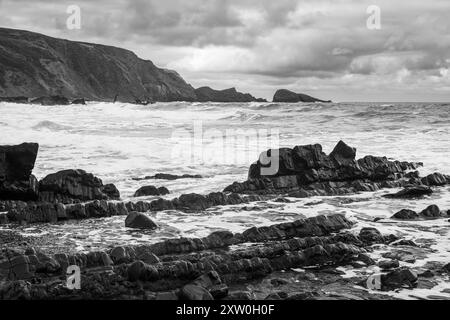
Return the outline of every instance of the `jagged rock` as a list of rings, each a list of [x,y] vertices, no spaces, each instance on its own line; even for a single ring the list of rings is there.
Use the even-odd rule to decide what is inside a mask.
[[[142,213],[136,212],[130,212],[125,221],[125,226],[129,228],[142,229],[155,229],[158,227],[157,226],[149,217]]]
[[[45,96],[33,99],[31,99],[30,103],[33,104],[37,104],[49,106],[58,105],[69,105],[70,101],[65,97],[57,95],[52,95],[54,96]]]
[[[438,206],[434,205],[431,205],[419,213],[419,215],[428,218],[432,218],[441,217],[441,212]]]
[[[409,268],[403,267],[390,272],[381,276],[381,282],[382,290],[385,291],[395,290],[396,289],[405,287],[409,288],[413,288],[417,286],[417,282],[418,278],[417,274]]]
[[[279,89],[281,90],[277,90],[273,98],[273,102],[287,102],[291,103],[304,102],[331,102],[330,100],[326,101],[322,100],[309,96],[305,94],[297,93],[284,89]]]
[[[378,266],[382,269],[385,270],[394,269],[399,267],[399,263],[398,260],[382,260],[378,262]]]
[[[419,218],[419,213],[418,215],[415,211],[407,209],[403,209],[393,215],[392,218],[396,219],[405,220],[413,220]]]
[[[340,141],[330,155],[325,155],[320,144],[299,146],[292,148],[283,148],[276,150],[269,150],[261,155],[260,160],[250,166],[248,180],[241,183],[236,182],[224,189],[225,192],[252,194],[286,194],[293,197],[303,197],[347,194],[363,191],[376,191],[382,188],[402,187],[410,183],[411,178],[407,177],[412,175],[407,171],[416,168],[422,164],[396,161],[390,161],[385,157],[368,156],[355,161],[355,149]],[[272,165],[271,158],[274,157],[274,171],[264,171]]]
[[[38,184],[36,179],[32,174],[38,151],[39,145],[35,143],[22,143],[24,144],[9,146],[0,146],[0,199],[7,200],[21,200],[25,201],[32,200],[36,200],[38,196]]]
[[[158,188],[154,186],[144,186],[140,188],[135,192],[134,197],[151,196],[158,196],[165,195],[170,193],[168,189],[165,187],[160,187]]]
[[[24,96],[15,96],[13,97],[0,97],[0,102],[18,103],[19,104],[26,104],[29,102],[29,98]]]
[[[402,199],[409,198],[414,198],[421,197],[426,195],[430,195],[434,192],[433,191],[432,189],[426,186],[422,186],[418,185],[420,186],[413,186],[407,187],[400,191],[394,194],[383,195],[385,196],[383,197],[390,198],[398,198]]]
[[[351,147],[346,144],[341,139],[330,154],[330,157],[334,159],[337,162],[338,166],[344,165],[348,163],[352,163],[355,159],[356,155],[356,149]]]
[[[105,192],[114,194],[116,196],[114,188],[110,185],[105,188],[101,179],[83,170],[64,170],[47,176],[39,182],[40,197],[41,201],[54,202],[71,203],[75,201],[105,200],[110,198]]]

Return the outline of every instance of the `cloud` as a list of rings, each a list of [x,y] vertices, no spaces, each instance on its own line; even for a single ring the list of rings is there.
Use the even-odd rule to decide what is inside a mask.
[[[410,94],[410,88],[416,88],[417,97],[426,90],[439,93],[444,98],[448,98],[448,70],[450,66],[450,22],[448,15],[450,4],[447,0],[438,0],[426,2],[420,0],[376,1],[381,10],[381,30],[370,30],[366,28],[367,8],[373,1],[335,0],[169,0],[99,1],[78,0],[74,2],[50,0],[33,1],[29,0],[0,0],[0,18],[4,26],[27,29],[58,37],[109,44],[131,49],[144,58],[153,60],[157,65],[173,68],[188,76],[187,80],[195,84],[205,79],[221,87],[231,84],[232,79],[240,79],[244,91],[265,89],[264,97],[270,97],[272,90],[281,85],[296,89],[324,90],[341,95],[351,96],[355,90],[362,90],[359,82],[376,91],[396,90],[394,96]],[[82,10],[82,30],[65,29],[66,7],[71,4],[78,4]]]

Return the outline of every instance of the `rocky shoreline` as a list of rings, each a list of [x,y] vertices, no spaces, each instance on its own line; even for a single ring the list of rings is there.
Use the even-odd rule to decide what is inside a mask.
[[[145,245],[121,245],[102,251],[51,254],[42,250],[38,242],[23,245],[24,239],[12,231],[0,230],[1,245],[0,262],[0,299],[144,299],[149,300],[276,299],[387,299],[392,297],[381,294],[404,288],[424,288],[449,278],[450,268],[448,261],[427,266],[427,270],[408,267],[404,263],[411,260],[411,251],[420,250],[414,242],[392,234],[382,234],[378,229],[365,227],[354,233],[355,222],[340,214],[334,213],[261,227],[252,227],[240,233],[218,231],[201,238],[176,238]],[[104,184],[99,178],[82,170],[66,170],[51,174],[38,181],[32,173],[39,145],[27,143],[17,146],[0,146],[0,224],[13,224],[50,223],[124,215],[126,227],[140,229],[157,229],[159,224],[150,219],[146,213],[173,210],[189,213],[202,212],[208,208],[267,200],[279,202],[290,201],[284,197],[300,198],[318,195],[339,195],[378,190],[382,188],[405,188],[389,196],[401,199],[419,197],[432,193],[433,189],[450,184],[450,177],[439,172],[422,178],[416,170],[422,164],[389,160],[384,157],[367,156],[356,161],[356,150],[341,141],[329,155],[324,154],[320,145],[298,146],[292,149],[280,149],[279,168],[275,175],[261,176],[261,168],[266,165],[259,161],[250,166],[248,181],[233,183],[223,191],[206,195],[184,194],[171,200],[160,198],[151,201],[125,202],[120,199],[120,191],[112,184]],[[435,206],[430,206],[419,213],[405,209],[394,215],[394,219],[410,220],[445,219],[450,213]],[[67,289],[67,267],[76,264],[81,270],[81,290]],[[379,278],[369,275],[346,277],[340,268],[358,269],[372,266],[380,269]],[[369,254],[380,245],[390,249],[376,261]],[[170,179],[184,178],[182,176],[158,175]]]

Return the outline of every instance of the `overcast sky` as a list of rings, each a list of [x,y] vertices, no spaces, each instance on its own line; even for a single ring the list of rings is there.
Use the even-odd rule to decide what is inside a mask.
[[[337,0],[330,1],[312,0],[129,0],[64,1],[58,0],[0,0],[0,26],[40,32],[50,36],[114,45],[132,50],[142,58],[152,60],[156,65],[177,70],[194,87],[206,85],[219,89],[235,87],[240,91],[249,92],[256,96],[271,99],[276,89],[284,88],[336,101],[450,101],[450,0],[387,0],[383,1]],[[66,26],[68,5],[78,5],[81,9],[81,30],[69,30]],[[370,15],[366,12],[368,5],[378,5],[381,10],[381,30],[369,30],[365,24]]]

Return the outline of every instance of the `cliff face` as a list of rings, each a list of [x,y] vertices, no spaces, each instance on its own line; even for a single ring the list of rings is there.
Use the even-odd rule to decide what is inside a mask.
[[[71,41],[53,38],[39,34],[26,31],[0,28],[0,97],[24,96],[29,98],[43,96],[59,95],[71,98],[84,98],[101,101],[112,101],[117,94],[118,101],[133,102],[137,100],[172,101],[180,100],[191,101],[197,100],[194,89],[188,84],[174,71],[158,68],[150,61],[141,59],[132,52],[127,50],[109,46]]]
[[[260,102],[267,102],[263,99],[258,99],[247,93],[243,93],[239,92],[234,88],[227,89],[223,90],[215,90],[209,87],[202,87],[195,90],[196,95],[198,101],[203,102],[251,102],[255,101]]]
[[[287,102],[291,103],[304,102],[331,102],[330,100],[326,101],[315,98],[305,94],[297,93],[284,89],[279,89],[275,94],[273,98],[273,102]]]

